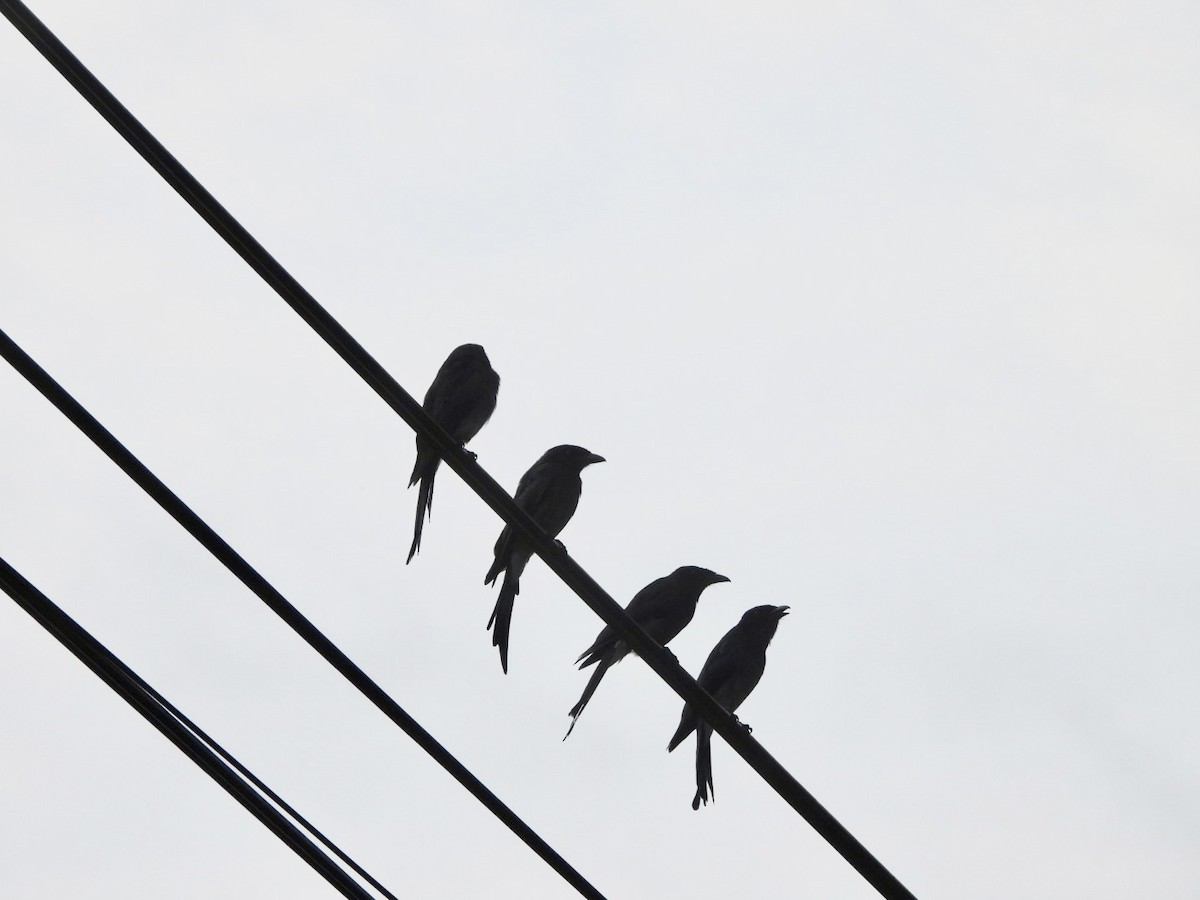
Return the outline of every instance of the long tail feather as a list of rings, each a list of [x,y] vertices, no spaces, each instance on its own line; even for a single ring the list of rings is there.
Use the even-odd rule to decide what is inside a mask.
[[[690,707],[685,707],[680,723],[676,731],[671,738],[667,748],[668,752],[673,751],[682,741],[688,737],[695,728],[698,717],[694,714]]]
[[[420,476],[420,482],[416,512],[413,541],[405,563],[409,564],[420,548],[424,522],[427,517],[431,516],[431,506],[434,481],[437,469],[435,465],[427,474]]]
[[[605,657],[599,663],[588,682],[579,701],[573,706],[569,713],[573,719],[563,740],[569,737],[579,717],[590,700],[607,670],[614,663],[610,657]]]
[[[519,590],[518,576],[514,576],[511,571],[506,571],[498,599],[488,623],[489,630],[494,627],[492,644],[498,647],[503,672],[507,675],[509,636],[515,597]]]

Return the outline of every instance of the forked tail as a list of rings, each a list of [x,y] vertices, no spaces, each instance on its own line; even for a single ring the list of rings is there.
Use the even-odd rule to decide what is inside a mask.
[[[711,754],[711,740],[712,728],[704,722],[697,729],[696,770],[697,791],[692,803],[692,809],[697,811],[702,801],[706,806],[710,797],[716,798],[712,787]]]
[[[413,541],[405,563],[409,564],[420,548],[424,522],[431,514],[431,505],[434,480],[437,471],[436,465],[428,473],[420,476],[419,490],[416,511]]]

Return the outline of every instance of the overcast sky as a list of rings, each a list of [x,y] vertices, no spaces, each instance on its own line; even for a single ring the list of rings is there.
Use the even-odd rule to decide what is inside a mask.
[[[1200,602],[1200,10],[1191,2],[846,3],[109,2],[34,0],[32,9],[409,391],[420,398],[450,348],[481,342],[502,378],[498,411],[471,448],[508,489],[548,446],[577,442],[609,460],[585,471],[582,504],[562,537],[573,556],[620,601],[681,564],[705,565],[733,579],[710,589],[673,649],[690,672],[749,606],[788,604],[761,684],[739,712],[763,744],[920,898],[1200,897]],[[516,607],[507,677],[484,628],[496,594],[482,582],[501,523],[450,471],[443,471],[420,555],[405,567],[416,493],[405,489],[414,454],[409,430],[5,22],[1,28],[0,326],[608,898],[873,897],[876,893],[721,742],[714,741],[715,804],[693,813],[693,742],[666,754],[682,703],[635,658],[612,669],[568,742],[559,741],[587,676],[571,666],[602,625],[540,562],[530,563]],[[574,893],[271,614],[19,377],[0,366],[0,553],[403,897],[559,898]],[[10,602],[0,602],[0,869],[11,897],[331,897],[334,891]]]

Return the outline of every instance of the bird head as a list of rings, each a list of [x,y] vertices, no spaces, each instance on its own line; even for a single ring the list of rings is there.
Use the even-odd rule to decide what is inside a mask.
[[[466,343],[455,348],[446,359],[446,365],[459,365],[471,362],[480,362],[490,366],[485,350],[481,345],[473,343]]]
[[[574,445],[559,445],[547,451],[539,461],[543,463],[573,468],[579,471],[591,464],[605,462],[604,458],[581,447]]]
[[[750,609],[742,617],[740,625],[760,635],[768,643],[773,638],[780,620],[787,615],[790,608],[786,606],[761,605]]]
[[[681,566],[672,573],[674,577],[695,585],[701,589],[710,585],[718,583],[729,582],[729,578],[702,567],[694,566]]]

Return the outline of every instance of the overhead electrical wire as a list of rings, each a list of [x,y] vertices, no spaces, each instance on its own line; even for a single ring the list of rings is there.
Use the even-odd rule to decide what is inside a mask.
[[[376,896],[357,882],[271,802],[279,799],[272,793],[265,797],[259,791],[263,786],[240,765],[223,758],[180,713],[88,632],[4,560],[0,557],[0,587],[22,608],[249,811],[346,897],[356,900],[376,900]],[[339,850],[338,855],[390,900],[396,898]]]
[[[400,900],[395,895],[300,813],[180,710],[119,659],[113,655],[113,660],[126,674],[131,681],[150,698],[159,704],[219,757],[318,841],[322,845],[374,888],[388,900]]]
[[[189,204],[413,429],[427,438],[446,462],[505,522],[523,531],[539,556],[602,620],[613,626],[634,651],[720,734],[726,742],[871,884],[888,900],[916,900],[913,894],[843,826],[731,715],[704,691],[668,651],[650,638],[625,612],[566,552],[546,535],[465,449],[455,443],[384,369],[164,147],[20,0],[0,0],[0,10],[64,77]]]

